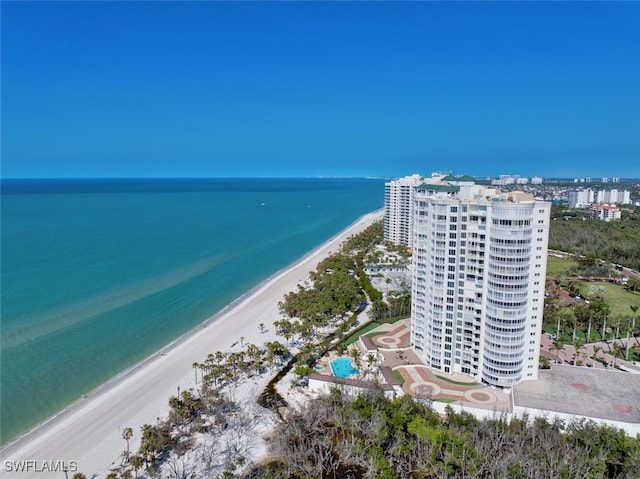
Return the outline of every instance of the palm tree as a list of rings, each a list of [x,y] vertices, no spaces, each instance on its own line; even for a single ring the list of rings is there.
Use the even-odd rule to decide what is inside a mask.
[[[264,333],[265,329],[265,324],[260,322],[259,327],[261,334]]]
[[[559,357],[559,352],[566,349],[563,343],[560,339],[558,336],[558,338],[554,340],[552,345],[549,347],[550,351],[555,349],[556,353],[556,358],[561,361],[563,360]]]
[[[576,338],[572,343],[575,349],[574,358],[574,360],[577,366],[577,364],[578,358],[583,355],[585,355],[580,353],[580,350],[586,350],[585,345],[584,341],[583,341],[578,338]]]
[[[263,350],[255,344],[249,344],[247,348],[247,356],[251,359],[253,368],[254,368],[256,374],[258,374],[261,368],[261,362],[263,355]]]
[[[598,359],[598,352],[602,350],[602,347],[598,346],[599,345],[594,345],[593,348],[593,354],[592,358],[597,361]]]
[[[613,366],[615,369],[616,365],[616,360],[619,356],[621,358],[622,356],[621,351],[622,353],[622,348],[619,344],[614,342],[613,345],[613,358],[614,356]]]
[[[361,353],[359,349],[355,346],[351,348],[350,355],[354,361],[357,366],[359,364],[359,360],[361,356]]]
[[[289,340],[292,339],[293,335],[292,331],[291,331],[287,329],[287,330],[284,331],[283,336],[284,336],[287,343],[288,346],[289,344]]]
[[[564,322],[568,322],[572,327],[573,331],[572,336],[572,342],[576,340],[576,336],[578,321],[575,314],[571,311],[573,310],[568,310],[563,320]]]
[[[134,468],[135,478],[137,479],[138,475],[138,471],[143,465],[143,459],[140,455],[135,455],[131,457],[130,462],[131,466]]]
[[[375,354],[371,353],[371,352],[367,354],[367,360],[369,369],[372,369],[372,367],[376,360]]]
[[[197,384],[197,370],[200,366],[199,363],[195,362],[192,364],[193,370],[194,368],[195,384]]]
[[[124,440],[125,438],[126,444],[126,451],[124,451],[123,456],[123,463],[129,459],[130,453],[130,439],[131,439],[133,435],[133,431],[131,427],[125,427],[122,432],[122,436]]]

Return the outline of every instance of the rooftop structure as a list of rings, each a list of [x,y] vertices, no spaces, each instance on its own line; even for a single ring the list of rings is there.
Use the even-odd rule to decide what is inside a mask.
[[[626,372],[608,371],[564,365],[553,365],[552,369],[540,371],[539,381],[519,384],[513,388],[514,413],[518,414],[527,413],[531,416],[557,416],[563,419],[573,419],[581,417],[595,420],[599,422],[623,428],[631,434],[640,433],[640,411],[637,394],[640,389],[640,375]]]

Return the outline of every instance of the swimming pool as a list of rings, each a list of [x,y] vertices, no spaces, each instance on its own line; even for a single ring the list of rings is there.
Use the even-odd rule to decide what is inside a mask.
[[[351,359],[347,357],[340,357],[330,362],[331,368],[335,377],[346,378],[359,373],[359,370],[353,367],[351,363]]]

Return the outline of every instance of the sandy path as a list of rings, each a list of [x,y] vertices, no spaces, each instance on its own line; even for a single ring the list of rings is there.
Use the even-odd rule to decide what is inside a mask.
[[[363,230],[374,221],[382,218],[382,212],[378,211],[364,216],[342,232],[287,269],[278,273],[206,322],[161,351],[148,358],[126,374],[100,387],[49,421],[0,450],[1,463],[0,476],[14,478],[37,477],[43,479],[50,477],[65,477],[60,469],[62,461],[89,477],[96,476],[104,477],[113,466],[120,464],[120,456],[125,448],[122,432],[123,427],[131,427],[135,433],[131,443],[131,451],[137,450],[141,426],[146,423],[153,424],[158,417],[165,417],[168,411],[167,399],[178,391],[194,387],[193,362],[202,362],[209,353],[219,350],[228,351],[240,349],[239,337],[245,337],[244,342],[259,344],[276,339],[273,321],[280,319],[277,304],[285,295],[307,279],[309,271],[314,270],[318,262],[330,252],[337,252],[341,244],[346,238]],[[24,472],[16,472],[17,461],[33,461],[22,465]],[[268,331],[261,333],[259,329],[259,323],[264,323]],[[45,470],[58,468],[53,473]]]

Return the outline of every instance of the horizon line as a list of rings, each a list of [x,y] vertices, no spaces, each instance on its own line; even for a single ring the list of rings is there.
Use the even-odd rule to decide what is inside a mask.
[[[409,175],[398,175],[394,176],[388,175],[300,175],[282,176],[278,175],[268,176],[241,176],[225,175],[223,176],[62,176],[58,177],[36,176],[12,176],[8,177],[0,176],[0,181],[28,181],[32,180],[65,181],[82,181],[105,180],[109,181],[120,180],[200,180],[223,179],[243,179],[247,180],[256,179],[365,179],[369,180],[396,179],[402,178]],[[603,178],[625,180],[640,180],[640,177],[634,177],[612,176],[604,177],[600,176],[596,177],[580,176],[545,176],[535,174],[533,175],[510,175],[508,176],[525,178],[530,177],[541,177],[545,180],[570,180],[591,178],[591,183],[600,183]],[[498,178],[503,174],[498,175],[468,175],[477,180],[484,180]]]

